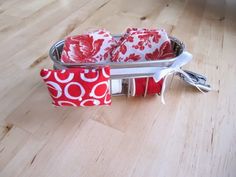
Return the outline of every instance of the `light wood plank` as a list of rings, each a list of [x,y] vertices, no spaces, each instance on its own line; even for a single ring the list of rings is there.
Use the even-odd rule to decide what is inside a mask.
[[[14,0],[0,1],[0,68],[0,177],[42,177],[47,176],[54,177],[125,177],[174,177],[190,176],[203,177],[236,177],[236,153],[235,108],[236,88],[235,80],[236,70],[235,59],[236,37],[236,4],[234,0],[179,0],[173,1],[149,0],[145,1],[105,0],[60,0],[24,1]],[[171,35],[179,38],[186,44],[187,50],[193,54],[194,58],[185,68],[207,75],[215,91],[202,95],[176,78],[168,87],[165,97],[167,104],[162,106],[159,97],[135,98],[117,97],[112,99],[113,103],[111,107],[72,108],[56,108],[51,105],[47,90],[39,75],[40,68],[52,68],[52,63],[48,56],[48,50],[53,43],[67,36],[77,34],[92,29],[105,28],[115,34],[123,33],[126,28],[131,26],[152,28],[161,27],[166,29]]]

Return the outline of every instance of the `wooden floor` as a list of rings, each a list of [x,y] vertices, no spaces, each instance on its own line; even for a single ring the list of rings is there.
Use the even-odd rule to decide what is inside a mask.
[[[7,177],[236,177],[236,66],[235,62],[236,42],[236,0],[147,0],[143,1],[109,0],[8,0],[0,0],[0,127],[0,177]],[[39,74],[40,69],[44,67],[51,68],[52,64],[48,56],[48,50],[53,43],[69,35],[76,34],[92,29],[105,28],[115,34],[120,33],[130,26],[135,27],[146,27],[150,28],[163,27],[172,35],[182,40],[187,46],[187,50],[193,54],[194,60],[184,68],[207,75],[214,91],[206,94],[202,94],[187,86],[177,79],[173,81],[166,94],[166,105],[162,105],[159,97],[137,98],[113,98],[113,103],[111,107],[78,108],[54,108],[50,103],[50,98]]]

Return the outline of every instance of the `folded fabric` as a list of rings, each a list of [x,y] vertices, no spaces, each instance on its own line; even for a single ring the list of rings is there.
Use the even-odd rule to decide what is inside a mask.
[[[132,80],[131,84],[131,95],[134,96],[144,96],[145,94],[148,95],[152,95],[159,94],[160,96],[161,92],[163,83],[163,79],[162,78],[159,82],[155,82],[153,78],[151,77],[147,78],[136,78]]]
[[[64,70],[58,70],[42,69],[40,74],[43,79],[47,85],[48,89],[54,105],[59,106],[82,106],[105,105],[110,105],[111,101],[109,81],[110,75],[110,67],[102,67],[104,68],[93,69],[75,68]]]
[[[115,62],[130,62],[137,61],[156,60],[172,58],[175,56],[173,50],[171,46],[171,42],[165,30],[161,29],[160,30],[156,29],[148,29],[128,28],[126,32],[120,39],[118,42],[118,46],[113,52],[112,57],[112,61]]]
[[[111,82],[111,93],[114,94],[120,94],[122,91],[122,79],[112,79]]]
[[[103,63],[111,59],[111,53],[116,45],[118,45],[116,41],[108,31],[102,29],[100,30],[99,30],[84,34],[70,37],[66,38],[65,41],[61,57],[61,61],[64,63]]]

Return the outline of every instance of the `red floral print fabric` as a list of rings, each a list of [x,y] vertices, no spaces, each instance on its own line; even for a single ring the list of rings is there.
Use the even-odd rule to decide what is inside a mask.
[[[61,60],[64,63],[103,63],[109,61],[111,57],[111,53],[116,45],[118,45],[116,41],[108,31],[104,30],[98,30],[89,33],[70,37],[66,38],[63,49],[62,53]]]
[[[165,30],[161,29],[160,30],[154,29],[144,29],[132,28],[128,28],[125,34],[120,39],[118,42],[118,47],[113,51],[112,60],[114,62],[131,62],[138,61],[155,60],[166,59],[175,57],[174,53],[171,46],[171,43]]]
[[[52,103],[56,106],[83,106],[106,105],[110,105],[111,101],[109,81],[110,75],[110,67],[104,67],[97,69],[92,69],[76,68],[64,70],[56,70],[42,69],[40,73],[48,88],[51,97],[53,101]]]

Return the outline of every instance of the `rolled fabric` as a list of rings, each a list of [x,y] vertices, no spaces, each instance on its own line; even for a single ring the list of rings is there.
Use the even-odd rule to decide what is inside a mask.
[[[109,32],[103,29],[83,34],[70,37],[67,37],[65,40],[61,57],[61,61],[64,63],[104,63],[108,61],[110,61],[112,51],[117,44],[116,40],[113,37]]]
[[[167,34],[164,29],[151,29],[128,28],[126,32],[120,39],[118,42],[118,46],[113,52],[112,57],[112,61],[115,62],[126,62],[143,61],[158,60],[172,58],[175,56],[174,52],[171,46],[171,42]]]
[[[141,78],[132,79],[131,86],[131,96],[144,96],[145,94],[145,89],[147,89],[146,94],[149,95],[153,95],[158,94],[160,95],[162,89],[163,79],[156,83],[152,77],[147,78]],[[147,79],[148,79],[148,83],[147,80]]]
[[[122,92],[122,79],[112,79],[111,82],[111,90],[112,94],[118,94]]]

